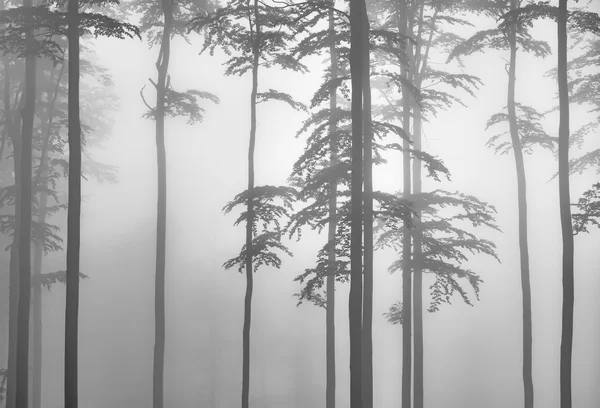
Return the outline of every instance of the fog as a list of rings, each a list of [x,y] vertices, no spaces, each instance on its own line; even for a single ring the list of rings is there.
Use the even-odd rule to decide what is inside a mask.
[[[165,407],[206,407],[238,407],[240,398],[245,277],[234,268],[225,271],[221,264],[237,255],[244,242],[244,225],[233,226],[240,212],[223,214],[222,207],[247,186],[247,154],[249,130],[250,76],[224,76],[223,53],[199,55],[200,37],[192,33],[190,43],[174,38],[169,72],[173,85],[179,89],[198,89],[218,95],[220,104],[204,103],[204,122],[190,126],[180,117],[166,120],[167,196]],[[139,90],[156,76],[157,49],[140,40],[97,39],[88,41],[95,51],[87,56],[109,70],[117,98],[108,114],[112,130],[102,147],[91,150],[95,160],[118,167],[118,184],[83,181],[81,271],[90,277],[81,281],[79,341],[79,395],[81,408],[148,407],[152,402],[152,356],[154,344],[154,282],[156,239],[156,147],[153,122],[142,117],[146,111]],[[451,181],[424,179],[424,192],[438,188],[473,195],[495,206],[501,232],[485,231],[480,234],[496,244],[501,264],[488,257],[472,256],[467,266],[483,278],[479,301],[468,307],[458,296],[435,313],[424,313],[425,396],[427,408],[502,408],[522,406],[522,320],[515,168],[513,154],[499,155],[484,144],[494,131],[485,131],[487,119],[506,105],[506,52],[495,51],[469,57],[463,69],[484,81],[475,97],[464,96],[465,107],[457,105],[425,123],[423,150],[442,159],[451,173]],[[288,241],[293,257],[284,256],[281,269],[262,267],[255,275],[252,315],[250,401],[252,407],[325,407],[325,310],[308,303],[296,306],[301,285],[293,279],[315,263],[316,253],[326,241],[326,235],[306,230],[301,241]],[[533,320],[533,374],[537,407],[558,407],[559,361],[562,300],[562,245],[558,201],[557,160],[551,153],[540,150],[525,156],[529,206],[529,233]],[[600,230],[575,236],[575,322],[573,360],[573,407],[600,407],[600,251]],[[374,326],[374,407],[381,408],[400,406],[402,326],[389,324],[383,315],[402,295],[401,273],[391,274],[386,270],[397,255],[388,249],[375,251]],[[256,185],[284,185],[306,141],[294,136],[307,115],[275,102],[258,105]],[[60,283],[43,290],[43,408],[63,405],[63,378],[65,287]],[[556,66],[556,53],[544,59],[519,54],[516,97],[543,112],[556,105],[556,80],[543,74]],[[259,74],[260,89],[276,88],[307,104],[322,78],[323,58],[310,58],[308,75],[269,69]],[[336,302],[337,405],[349,406],[348,284],[338,284]],[[402,186],[402,159],[398,152],[389,154],[388,163],[374,171],[375,190],[398,191]],[[0,302],[2,362],[7,355],[9,252],[1,252],[2,269]],[[599,179],[595,170],[571,176],[572,202]],[[556,48],[556,25],[548,21],[537,23],[533,32]],[[572,129],[594,118],[585,107],[571,104]],[[65,269],[65,252],[56,252],[44,257],[45,271]],[[558,135],[558,112],[551,112],[543,122],[551,136]],[[67,223],[64,212],[51,218],[64,232]],[[444,55],[433,55],[432,64],[445,66]],[[598,137],[585,143],[589,149],[598,148]],[[9,245],[9,237],[2,237],[1,245]],[[147,88],[147,100],[155,98]]]

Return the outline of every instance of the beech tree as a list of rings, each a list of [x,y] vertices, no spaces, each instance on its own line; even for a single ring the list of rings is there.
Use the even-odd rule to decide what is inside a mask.
[[[305,110],[304,104],[296,103],[290,95],[271,89],[266,92],[258,92],[260,67],[278,67],[302,72],[306,68],[286,52],[286,48],[293,40],[295,29],[289,14],[280,9],[255,0],[252,4],[242,0],[231,0],[224,6],[212,12],[198,14],[190,23],[191,28],[202,33],[205,38],[201,53],[209,49],[211,56],[217,47],[223,49],[230,57],[226,62],[226,75],[243,75],[250,71],[252,78],[252,86],[250,94],[250,132],[248,154],[248,180],[247,189],[235,197],[224,209],[226,213],[245,203],[245,210],[236,221],[236,225],[242,222],[246,223],[246,240],[238,256],[225,262],[225,269],[237,265],[240,272],[244,271],[246,276],[246,290],[244,304],[242,380],[241,408],[249,408],[250,367],[250,335],[253,286],[253,273],[262,265],[280,267],[281,261],[275,249],[291,255],[287,248],[281,241],[283,230],[278,219],[288,217],[288,211],[297,191],[289,187],[255,186],[254,167],[254,159],[257,131],[257,104],[271,100],[277,100],[285,103],[294,109]],[[258,229],[257,225],[263,225],[262,231]]]

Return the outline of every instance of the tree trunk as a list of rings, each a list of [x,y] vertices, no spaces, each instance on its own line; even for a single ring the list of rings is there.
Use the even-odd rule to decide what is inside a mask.
[[[18,307],[17,336],[16,393],[15,408],[28,408],[29,386],[29,342],[30,320],[31,280],[31,232],[32,210],[32,143],[36,97],[36,43],[34,36],[33,29],[28,29],[26,33],[27,50],[25,68],[25,96],[24,105],[21,113],[22,119],[21,154],[21,203],[19,249],[19,284]],[[33,7],[32,0],[24,0],[24,7]]]
[[[20,190],[21,178],[21,140],[18,134],[18,124],[11,111],[10,66],[8,57],[4,56],[3,60],[5,80],[4,87],[5,127],[13,145],[13,160],[15,187],[15,217],[14,224],[13,239],[10,251],[10,258],[9,315],[9,331],[7,365],[6,404],[6,408],[15,408],[16,388],[16,363],[18,307],[19,277],[18,248],[19,244],[20,228],[21,198]]]
[[[256,118],[257,103],[258,75],[261,37],[258,4],[258,0],[254,0],[253,10],[254,14],[254,37],[252,41],[253,62],[252,71],[252,86],[250,102],[251,112],[251,124],[249,141],[248,156],[247,215],[248,217],[246,227],[246,258],[245,262],[246,284],[246,290],[244,304],[243,345],[242,386],[241,406],[244,408],[249,408],[250,366],[250,337],[252,305],[253,283],[253,238],[254,216],[254,204],[253,200],[254,190],[254,156],[256,140],[257,116]]]
[[[411,408],[412,342],[412,303],[411,234],[409,220],[405,220],[403,228],[402,253],[403,261],[402,280],[403,284],[402,317],[402,408]],[[403,144],[403,196],[408,197],[411,193],[410,143],[404,139]],[[411,99],[411,91],[404,85],[402,90],[403,104],[403,128],[406,135],[410,135]],[[405,35],[410,35],[412,31],[412,19],[409,15],[410,11],[406,0],[400,2],[401,14],[401,29]],[[412,58],[412,46],[409,41],[405,40],[405,50],[409,65]],[[400,72],[407,82],[410,81],[410,74],[404,65]]]
[[[373,408],[373,343],[372,332],[374,279],[373,274],[373,255],[374,250],[373,237],[373,178],[372,173],[373,159],[371,115],[370,56],[369,30],[370,26],[366,6],[363,12],[363,72],[363,104],[364,158],[364,259],[364,281],[362,343],[363,397],[363,408]]]
[[[423,290],[422,286],[423,278],[422,238],[423,234],[421,223],[422,204],[419,196],[422,192],[422,164],[420,159],[415,158],[413,164],[413,191],[419,203],[415,209],[416,215],[414,220],[413,239],[414,276],[413,289],[414,340],[414,377],[413,381],[414,389],[414,408],[424,408],[424,342],[423,319]],[[419,21],[419,31],[413,67],[415,74],[415,87],[420,93],[423,77],[427,70],[428,58],[431,47],[436,25],[436,18],[440,9],[436,8],[430,22],[429,29],[429,38],[423,46],[421,36],[424,23],[423,17],[424,9],[422,4]],[[422,151],[422,113],[420,104],[414,101],[414,127],[413,132],[414,148]]]
[[[160,51],[156,65],[158,73],[158,79],[156,87],[157,93],[156,118],[157,178],[157,228],[156,251],[155,294],[155,338],[153,372],[153,408],[163,408],[164,400],[164,364],[166,327],[165,316],[165,275],[166,253],[166,214],[167,196],[166,173],[165,126],[165,111],[168,69],[170,60],[170,46],[173,15],[173,0],[162,0],[162,9],[164,16],[164,25]]]
[[[362,60],[364,56],[364,17],[365,4],[363,0],[350,0],[351,40],[350,60],[352,91],[351,113],[352,117],[352,161],[351,184],[351,261],[349,307],[350,361],[350,408],[362,408],[363,401],[362,378],[362,300],[363,293],[362,282],[362,201],[363,197],[362,190],[363,175],[362,162],[363,148],[362,144],[363,122],[362,117],[364,65]]]
[[[524,408],[533,408],[534,398],[532,371],[532,321],[530,277],[528,243],[528,225],[526,183],[524,160],[520,138],[518,131],[515,95],[516,69],[516,56],[517,50],[516,37],[517,27],[516,23],[511,25],[509,33],[510,55],[508,94],[508,109],[511,140],[515,159],[518,195],[520,264],[521,276],[523,317],[522,325],[523,345],[523,366]],[[519,7],[520,0],[511,0],[511,11]]]
[[[326,377],[327,381],[326,388],[326,408],[335,408],[336,402],[336,370],[335,347],[335,295],[336,253],[337,205],[337,187],[338,179],[331,181],[329,196],[329,208],[328,241],[330,245],[328,255],[329,273],[326,279]],[[337,88],[332,88],[330,92],[330,121],[329,125],[330,139],[330,165],[334,167],[337,163],[337,151],[338,147],[337,134]],[[331,79],[336,80],[338,76],[338,63],[335,36],[335,19],[334,12],[331,8],[328,12],[330,43],[330,59]],[[332,8],[336,1],[332,0]]]
[[[562,333],[560,356],[560,394],[561,408],[572,408],[571,381],[573,332],[574,294],[574,243],[571,212],[570,207],[569,162],[569,104],[567,66],[567,21],[568,15],[567,0],[559,0],[558,27],[558,77],[560,116],[559,135],[559,151],[558,155],[559,167],[559,193],[563,248],[563,258],[562,262],[563,274],[563,289]]]
[[[66,292],[65,335],[65,351],[64,394],[65,408],[78,408],[78,320],[79,308],[80,240],[81,188],[81,169],[82,155],[79,94],[80,60],[79,33],[79,16],[78,12],[79,0],[69,0],[68,9],[68,30],[69,42],[68,75],[68,134],[69,156],[68,197]]]
[[[35,246],[33,270],[33,311],[32,315],[33,319],[33,343],[32,356],[33,362],[32,385],[32,408],[41,408],[42,362],[43,358],[42,351],[42,290],[41,279],[44,244],[45,240],[43,236]],[[47,202],[48,196],[46,191],[49,185],[48,178],[48,153],[54,116],[54,109],[65,65],[62,63],[56,82],[48,110],[48,116],[46,126],[45,137],[42,146],[40,158],[40,166],[37,174],[35,178],[35,184],[41,188],[38,209],[38,225],[44,225],[46,221]]]

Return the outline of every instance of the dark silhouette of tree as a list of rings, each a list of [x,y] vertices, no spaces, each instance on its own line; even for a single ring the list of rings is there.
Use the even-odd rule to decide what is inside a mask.
[[[350,245],[351,255],[349,309],[350,348],[350,408],[363,408],[362,343],[363,264],[362,260],[363,214],[363,119],[364,66],[365,48],[368,36],[368,28],[364,26],[367,20],[365,0],[350,0],[350,27],[351,35],[350,58],[352,131],[351,156],[351,238]]]
[[[164,18],[163,36],[160,45],[159,55],[156,64],[158,75],[158,80],[156,84],[156,110],[155,115],[157,159],[157,227],[156,250],[155,293],[155,338],[153,364],[153,408],[162,408],[164,400],[163,389],[165,342],[165,274],[166,252],[166,215],[167,195],[166,172],[165,129],[167,78],[170,59],[171,41],[171,32],[173,21],[173,14],[174,0],[162,0],[162,10]]]
[[[537,124],[541,116],[531,107],[523,107],[521,115],[537,116],[534,122],[528,121],[529,117],[520,120],[518,108],[522,107],[516,101],[516,83],[517,49],[519,48],[545,58],[549,53],[549,47],[546,42],[533,39],[529,33],[528,26],[511,20],[511,24],[501,23],[498,28],[479,32],[455,48],[449,58],[464,56],[487,48],[498,49],[507,49],[510,54],[507,71],[508,75],[507,114],[498,114],[493,116],[488,123],[488,129],[491,125],[507,121],[509,126],[510,143],[496,143],[499,136],[492,137],[488,145],[495,146],[497,151],[505,151],[512,149],[514,154],[517,180],[517,195],[519,219],[519,244],[523,317],[522,322],[522,332],[523,362],[522,373],[524,392],[524,408],[534,408],[534,393],[532,369],[533,353],[531,295],[528,228],[527,192],[525,167],[523,153],[531,144],[537,143],[553,149],[554,143]],[[519,8],[522,1],[518,0],[500,1],[480,2],[475,8],[475,13],[483,13],[498,18]]]
[[[82,171],[81,156],[81,135],[79,82],[80,78],[80,41],[79,0],[69,0],[68,7],[68,42],[69,46],[68,67],[68,135],[69,157],[67,232],[66,291],[64,377],[64,396],[65,408],[78,408],[78,335],[80,252],[81,229],[80,225],[81,211],[81,175]]]
[[[246,191],[239,194],[224,209],[228,212],[245,201],[246,210],[235,223],[246,222],[246,240],[239,255],[223,264],[226,269],[238,264],[240,272],[245,270],[246,280],[246,289],[244,306],[241,407],[245,408],[249,407],[250,363],[250,334],[252,310],[253,274],[260,265],[280,266],[281,261],[273,249],[277,249],[292,255],[281,242],[282,230],[277,217],[287,217],[288,204],[295,198],[295,190],[284,187],[262,186],[256,188],[254,177],[254,159],[257,129],[257,104],[270,100],[278,100],[286,103],[295,109],[307,109],[295,101],[290,95],[271,89],[267,92],[258,92],[258,74],[261,66],[271,67],[278,66],[284,69],[302,71],[306,68],[285,52],[287,45],[293,40],[294,30],[291,18],[283,9],[269,6],[256,0],[252,3],[238,0],[233,0],[214,12],[198,14],[190,23],[192,29],[202,32],[205,40],[202,52],[209,49],[212,56],[216,47],[223,48],[230,57],[226,64],[226,75],[242,75],[250,71],[252,76],[252,86],[250,94],[250,129],[248,155],[248,183]],[[283,206],[271,203],[278,199],[283,200]],[[257,226],[262,222],[263,230],[259,233]]]
[[[572,363],[573,328],[574,298],[574,244],[572,220],[571,214],[570,187],[569,177],[570,173],[569,160],[569,104],[567,66],[567,23],[568,17],[567,0],[559,0],[557,20],[558,30],[558,46],[557,50],[558,58],[557,62],[560,112],[558,161],[559,165],[559,195],[563,250],[562,270],[563,278],[563,295],[562,328],[560,359],[560,408],[572,408],[572,385],[571,381]]]
[[[29,27],[26,32],[25,45],[25,80],[24,103],[21,113],[22,121],[21,144],[21,181],[20,185],[21,199],[19,249],[19,281],[17,339],[16,387],[15,408],[28,408],[29,388],[29,341],[30,319],[31,279],[31,231],[32,209],[32,145],[36,98],[36,44],[33,27]],[[24,8],[33,8],[33,0],[24,0],[23,4]]]

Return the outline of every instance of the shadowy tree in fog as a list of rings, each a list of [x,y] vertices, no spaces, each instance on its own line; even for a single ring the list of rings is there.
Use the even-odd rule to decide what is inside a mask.
[[[23,246],[25,242],[30,243],[32,221],[31,216],[31,201],[32,157],[31,141],[33,134],[36,93],[32,87],[36,77],[35,60],[38,56],[50,57],[55,62],[60,61],[62,52],[61,46],[56,42],[54,36],[68,35],[67,25],[78,37],[93,30],[94,34],[121,37],[130,36],[135,27],[125,24],[120,24],[114,20],[96,13],[83,12],[83,18],[73,27],[70,16],[62,10],[63,2],[51,2],[36,6],[29,2],[23,6],[0,12],[0,34],[2,38],[0,49],[4,54],[10,53],[26,58],[25,99],[23,114],[22,137],[21,144],[27,148],[21,150],[21,154],[26,160],[20,163],[23,178],[16,182],[17,189],[26,195],[20,197],[27,210],[18,217],[23,228],[15,225],[15,235],[19,235],[19,257],[28,259],[27,263],[19,261],[19,267],[23,272],[24,280],[19,280],[19,307],[18,317],[12,314],[11,318],[23,323],[26,318],[27,328],[18,330],[21,340],[17,340],[17,361],[15,399],[15,406],[27,405],[29,371],[27,366],[29,351],[29,305],[31,281],[30,245]],[[66,347],[68,351],[65,355],[67,366],[77,366],[70,363],[76,354],[76,328],[73,324],[77,306],[73,306],[73,285],[68,289],[67,310]],[[67,263],[71,280],[79,278],[78,266],[73,270],[73,263],[78,254],[71,248]],[[67,389],[76,386],[76,382],[70,381],[66,385],[66,393],[70,394]],[[68,238],[77,241],[74,235],[72,226]],[[76,373],[71,372],[71,376],[76,378]],[[80,176],[81,171],[72,173]],[[16,205],[22,211],[23,205]],[[25,369],[18,367],[25,363]],[[102,2],[92,2],[93,6]],[[28,220],[23,224],[24,216]],[[74,228],[79,229],[77,222]],[[34,30],[38,34],[33,37]],[[74,7],[79,8],[78,2]],[[78,156],[71,152],[71,156]],[[67,367],[65,373],[70,371]],[[75,341],[74,347],[71,340]]]
[[[162,408],[164,401],[164,379],[165,329],[165,297],[166,233],[167,224],[166,215],[167,196],[165,134],[165,117],[170,116],[188,116],[188,123],[201,122],[204,110],[199,106],[199,100],[207,99],[218,104],[218,98],[210,93],[193,90],[178,92],[173,89],[168,72],[171,52],[171,40],[174,34],[184,34],[184,20],[200,10],[194,1],[185,1],[180,4],[173,0],[161,0],[159,9],[158,2],[135,1],[129,4],[130,10],[142,14],[142,29],[146,34],[150,45],[160,44],[159,54],[156,64],[158,78],[157,82],[150,80],[156,91],[156,108],[150,107],[144,98],[143,89],[140,94],[149,110],[145,117],[155,119],[156,129],[157,163],[157,183],[158,187],[157,206],[156,268],[155,275],[155,336],[153,374],[153,408]],[[162,27],[162,33],[155,32],[157,27]],[[162,16],[164,23],[160,22]]]
[[[217,47],[222,49],[231,57],[225,62],[227,75],[242,75],[250,71],[252,75],[252,87],[250,95],[250,132],[248,154],[248,182],[247,189],[235,197],[224,209],[226,213],[245,202],[246,208],[234,224],[246,222],[246,240],[239,255],[224,263],[225,269],[238,265],[240,272],[245,271],[246,277],[246,291],[244,305],[242,380],[241,408],[248,408],[249,402],[250,368],[250,333],[253,284],[253,272],[262,265],[279,267],[281,262],[274,248],[292,255],[281,242],[283,231],[279,224],[279,218],[288,216],[288,210],[296,196],[296,191],[290,187],[255,186],[254,173],[254,157],[257,128],[257,105],[268,100],[278,100],[286,103],[295,109],[305,110],[304,106],[294,101],[290,95],[271,89],[266,92],[258,92],[258,76],[260,67],[277,67],[299,71],[305,70],[304,66],[300,64],[285,51],[295,33],[290,15],[280,9],[255,0],[253,4],[242,0],[232,0],[214,12],[198,14],[190,23],[192,28],[202,33],[204,37],[204,44],[201,53],[209,49],[212,56]],[[274,204],[279,198],[284,204]],[[258,224],[264,227],[259,231]]]
[[[529,150],[533,144],[539,144],[550,149],[554,149],[554,142],[543,130],[539,124],[541,117],[533,108],[521,105],[516,100],[516,81],[517,51],[518,47],[539,57],[546,57],[550,52],[549,45],[544,41],[536,40],[530,36],[528,26],[513,21],[509,24],[503,23],[497,28],[477,32],[470,38],[457,46],[451,53],[449,59],[462,57],[487,49],[509,50],[507,108],[508,114],[500,113],[493,116],[488,122],[487,127],[508,122],[509,128],[510,142],[499,142],[499,138],[507,133],[492,137],[487,145],[495,147],[497,152],[506,153],[512,149],[515,158],[519,220],[519,244],[523,313],[522,328],[524,408],[534,408],[534,393],[532,371],[533,352],[532,335],[531,292],[529,254],[526,176],[523,153]],[[515,12],[520,6],[521,0],[496,0],[476,3],[473,7],[474,13],[500,18],[510,11]]]
[[[363,404],[362,353],[362,328],[363,266],[362,262],[363,206],[363,105],[365,65],[363,61],[365,54],[364,48],[368,46],[368,29],[365,25],[367,18],[365,0],[350,0],[350,30],[351,34],[350,49],[351,105],[352,128],[351,149],[351,178],[350,191],[351,195],[350,234],[350,284],[349,307],[350,349],[350,408],[362,408]]]
[[[592,32],[600,34],[600,19],[597,14],[580,10],[568,11],[567,0],[559,0],[558,7],[551,6],[546,2],[531,3],[521,8],[512,10],[505,17],[505,24],[519,24],[531,26],[536,19],[543,18],[550,18],[555,20],[558,26],[557,73],[559,96],[559,113],[560,117],[558,141],[558,162],[559,198],[563,248],[563,258],[562,262],[563,282],[562,334],[560,360],[560,400],[561,408],[570,408],[572,404],[572,354],[573,332],[574,294],[574,256],[573,221],[571,213],[570,190],[570,176],[573,164],[569,160],[569,149],[572,142],[570,137],[569,122],[569,97],[570,87],[578,83],[569,84],[567,51],[568,33],[569,25],[575,28],[578,33]]]
[[[29,386],[29,341],[30,319],[31,279],[31,230],[32,208],[32,145],[36,96],[36,44],[33,27],[27,27],[25,42],[25,68],[24,101],[21,113],[22,122],[21,133],[21,184],[16,188],[20,188],[21,199],[19,249],[19,279],[16,358],[16,385],[15,408],[28,408]],[[24,0],[22,5],[26,8],[33,8],[33,0]]]

